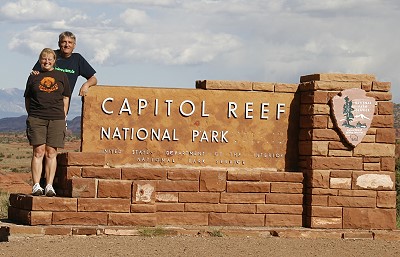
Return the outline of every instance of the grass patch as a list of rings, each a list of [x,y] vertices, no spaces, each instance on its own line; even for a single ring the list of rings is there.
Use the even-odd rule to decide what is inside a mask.
[[[9,193],[0,191],[0,219],[3,219],[8,217],[9,198],[10,194]]]
[[[32,146],[30,146],[26,136],[25,132],[0,132],[0,171],[7,172],[29,173],[32,155]],[[65,142],[65,148],[60,148],[59,151],[60,152],[72,151],[79,152],[80,148],[80,138],[72,135],[66,137]]]
[[[213,231],[208,231],[208,234],[213,237],[222,237],[225,235],[219,230],[211,230]]]
[[[398,229],[400,229],[400,215],[397,215],[397,223],[396,224]]]
[[[140,229],[138,230],[140,235],[142,236],[151,237],[160,236],[164,236],[168,234],[168,233],[165,229],[161,228],[143,228],[145,229]]]
[[[25,133],[19,132],[21,133],[4,133],[0,133],[1,138],[0,141],[0,170],[6,172],[19,172],[26,173],[30,172],[30,161],[32,154],[32,148],[29,144],[27,139]]]

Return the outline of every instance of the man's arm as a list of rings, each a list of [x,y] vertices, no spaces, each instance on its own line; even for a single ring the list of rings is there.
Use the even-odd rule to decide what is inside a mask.
[[[37,61],[32,69],[31,73],[29,74],[33,75],[37,75],[41,72],[38,72],[42,69],[41,68],[39,61]]]
[[[97,79],[94,74],[93,76],[88,79],[81,87],[79,92],[79,96],[85,96],[89,88],[89,87],[94,86],[97,84]]]

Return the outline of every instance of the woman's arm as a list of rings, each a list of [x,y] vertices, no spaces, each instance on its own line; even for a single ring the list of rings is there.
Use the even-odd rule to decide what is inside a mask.
[[[29,114],[30,99],[29,97],[25,97],[25,108],[27,113]]]
[[[63,98],[64,108],[65,119],[66,119],[68,111],[69,105],[69,97],[64,96]]]

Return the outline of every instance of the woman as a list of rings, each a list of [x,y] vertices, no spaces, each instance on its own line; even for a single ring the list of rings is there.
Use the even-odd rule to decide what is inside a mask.
[[[41,66],[41,72],[37,75],[30,75],[28,78],[24,95],[25,99],[25,106],[28,116],[26,123],[27,125],[27,136],[29,141],[33,148],[33,154],[31,162],[31,167],[33,184],[32,195],[38,196],[44,194],[47,196],[55,196],[56,192],[52,186],[57,166],[57,148],[63,148],[65,135],[66,121],[66,115],[68,110],[71,93],[68,79],[65,73],[54,69],[56,58],[55,52],[49,48],[44,48],[39,55],[39,62]],[[45,164],[46,186],[44,190],[39,184],[43,167],[43,159],[45,159]]]

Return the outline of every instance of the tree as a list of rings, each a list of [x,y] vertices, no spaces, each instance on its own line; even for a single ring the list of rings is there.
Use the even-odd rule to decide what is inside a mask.
[[[352,112],[353,110],[354,112],[354,108],[352,108],[352,101],[349,100],[348,96],[347,96],[343,99],[345,99],[345,103],[343,106],[343,113],[345,117],[345,120],[342,125],[348,127],[355,127],[349,123],[354,120],[354,116]]]

